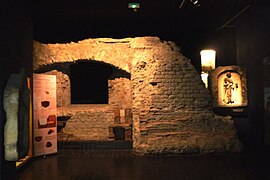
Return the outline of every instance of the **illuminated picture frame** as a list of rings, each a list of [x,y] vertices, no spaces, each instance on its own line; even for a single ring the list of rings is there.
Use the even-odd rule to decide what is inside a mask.
[[[238,66],[223,66],[217,68],[210,73],[209,80],[210,80],[209,85],[210,90],[212,97],[213,108],[214,107],[233,107],[231,108],[238,107],[245,107],[248,105],[247,90],[247,86],[246,71],[242,68]]]

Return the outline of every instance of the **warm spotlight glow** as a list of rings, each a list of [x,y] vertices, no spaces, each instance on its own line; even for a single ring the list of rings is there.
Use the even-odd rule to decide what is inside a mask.
[[[215,69],[215,65],[216,51],[212,50],[203,50],[200,52],[201,58],[201,63],[202,69],[202,73],[207,73],[212,70]]]
[[[208,73],[202,73],[201,76],[201,78],[204,83],[206,88],[208,88]]]

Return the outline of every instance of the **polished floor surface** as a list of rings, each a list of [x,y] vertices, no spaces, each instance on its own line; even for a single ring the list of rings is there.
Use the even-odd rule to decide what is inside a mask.
[[[130,150],[107,150],[85,151],[60,151],[56,154],[42,157],[36,157],[24,167],[18,171],[17,179],[22,180],[160,180],[209,180],[262,180],[270,179],[270,164],[269,151],[260,151],[226,154],[192,155],[145,156],[136,156],[132,154]]]

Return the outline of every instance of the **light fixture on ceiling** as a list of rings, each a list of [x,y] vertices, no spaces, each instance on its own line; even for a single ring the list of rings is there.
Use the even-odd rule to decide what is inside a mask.
[[[199,0],[190,0],[190,1],[194,6],[199,7],[200,5],[200,4]],[[179,8],[182,8],[186,0],[182,0],[181,4],[180,4]]]
[[[190,0],[192,4],[196,6],[197,7],[201,6],[200,5],[199,0]]]

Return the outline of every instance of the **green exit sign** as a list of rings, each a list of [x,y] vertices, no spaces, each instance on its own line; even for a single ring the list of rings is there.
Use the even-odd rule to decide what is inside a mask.
[[[140,3],[128,3],[128,8],[133,9],[139,9],[140,7]]]

